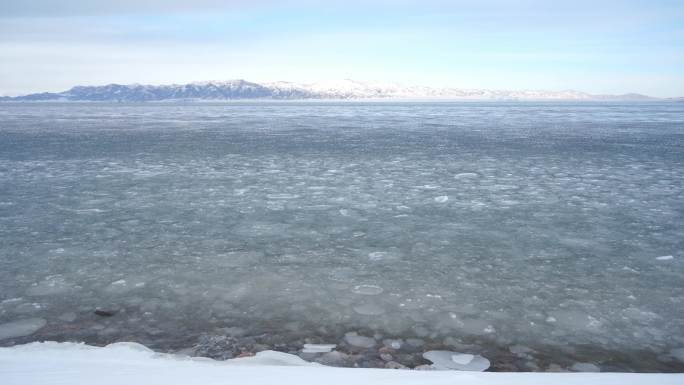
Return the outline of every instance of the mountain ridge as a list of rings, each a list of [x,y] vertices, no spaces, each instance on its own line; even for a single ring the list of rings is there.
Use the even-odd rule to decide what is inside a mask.
[[[261,99],[272,100],[372,100],[376,99],[451,100],[531,101],[632,101],[667,100],[634,93],[619,95],[595,95],[573,90],[553,91],[531,90],[514,91],[504,90],[445,88],[421,86],[405,86],[392,83],[364,82],[348,79],[314,83],[299,83],[284,81],[258,83],[240,79],[218,81],[206,81],[183,84],[152,85],[138,84],[110,84],[98,86],[75,86],[66,91],[54,93],[49,92],[35,93],[12,97],[0,97],[0,101],[37,102],[42,101],[136,102],[251,100]]]

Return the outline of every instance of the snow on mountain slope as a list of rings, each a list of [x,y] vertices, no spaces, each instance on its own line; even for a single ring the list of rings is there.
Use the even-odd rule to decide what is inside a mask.
[[[259,385],[289,383],[300,385],[318,385],[322,384],[339,385],[359,384],[370,385],[539,385],[545,384],[564,385],[672,385],[684,383],[684,374],[594,373],[512,373],[466,372],[447,370],[431,370],[427,371],[382,369],[335,368],[307,362],[294,355],[271,351],[260,352],[256,356],[220,361],[156,353],[139,344],[133,343],[115,343],[102,348],[75,343],[38,342],[0,349],[0,382],[4,385],[96,384],[100,385],[201,384],[205,385],[222,384]]]
[[[407,86],[391,83],[363,82],[348,79],[313,83],[297,83],[282,81],[266,83],[258,83],[237,79],[225,81],[209,81],[184,84],[160,85],[144,85],[136,84],[126,85],[112,84],[101,86],[77,86],[61,93],[37,93],[12,98],[6,97],[0,99],[6,101],[46,101],[51,100],[74,101],[106,101],[135,102],[177,100],[213,100],[258,99],[294,100],[301,99],[411,99],[436,100],[557,100],[579,101],[602,100],[649,100],[654,99],[640,94],[612,95],[592,95],[572,90],[558,91],[548,91],[530,90],[514,91],[475,89],[437,88],[421,86]]]

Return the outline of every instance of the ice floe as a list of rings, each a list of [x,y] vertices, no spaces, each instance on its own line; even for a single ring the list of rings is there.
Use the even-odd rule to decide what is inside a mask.
[[[36,296],[44,296],[61,294],[72,290],[72,285],[63,277],[59,275],[45,277],[42,281],[36,283],[29,288],[26,292],[27,295]]]
[[[570,369],[577,372],[601,372],[600,368],[596,365],[591,363],[576,363],[572,365]]]
[[[46,325],[46,320],[41,318],[28,318],[26,319],[21,319],[1,324],[0,325],[0,340],[25,336],[30,335],[34,333]]]
[[[372,338],[364,336],[359,335],[355,332],[349,332],[345,334],[344,339],[349,345],[360,348],[370,348],[376,345],[376,340]]]
[[[336,346],[336,344],[304,344],[303,347],[302,352],[305,353],[327,353],[332,351]]]
[[[385,313],[385,309],[378,305],[373,303],[364,303],[353,307],[353,310],[357,313],[363,315],[373,316],[380,315]]]
[[[437,369],[444,370],[477,371],[475,372],[483,371],[489,368],[490,364],[489,360],[479,355],[474,355],[472,354],[438,350],[434,350],[423,353],[423,357],[433,363],[432,366]]]
[[[352,290],[353,292],[357,294],[368,295],[376,295],[380,294],[384,291],[381,287],[374,285],[356,285]]]

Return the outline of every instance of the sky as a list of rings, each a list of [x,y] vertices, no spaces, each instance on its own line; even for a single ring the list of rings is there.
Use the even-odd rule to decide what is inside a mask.
[[[472,0],[318,1],[233,0],[0,0],[0,95],[15,95],[44,91],[63,91],[75,85],[97,85],[113,83],[169,84],[213,80],[244,79],[257,82],[282,80],[309,82],[345,79],[443,87],[503,89],[577,90],[597,94],[617,94],[634,92],[663,97],[684,96],[684,0],[572,0]]]

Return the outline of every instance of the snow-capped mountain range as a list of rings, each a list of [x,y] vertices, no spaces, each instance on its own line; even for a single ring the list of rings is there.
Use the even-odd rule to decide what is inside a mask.
[[[531,90],[515,91],[476,89],[438,88],[422,86],[405,86],[389,83],[365,82],[346,79],[341,81],[310,83],[296,83],[283,81],[260,83],[240,80],[198,82],[186,84],[158,85],[148,85],[134,84],[126,85],[112,84],[101,86],[77,86],[63,92],[55,93],[37,93],[13,97],[0,97],[0,101],[91,101],[114,102],[149,102],[183,100],[221,100],[254,99],[290,100],[309,99],[332,100],[394,99],[421,100],[510,100],[533,101],[555,100],[560,101],[595,101],[658,100],[647,96],[638,94],[610,95],[593,95],[573,90],[557,91],[547,91]]]

